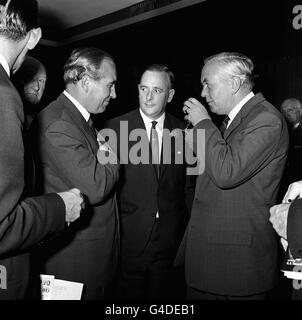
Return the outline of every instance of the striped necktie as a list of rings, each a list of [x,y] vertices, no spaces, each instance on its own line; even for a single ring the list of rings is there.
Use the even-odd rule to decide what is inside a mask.
[[[230,119],[227,115],[221,124],[220,129],[220,131],[222,135],[223,136],[226,129],[227,129],[227,125]]]

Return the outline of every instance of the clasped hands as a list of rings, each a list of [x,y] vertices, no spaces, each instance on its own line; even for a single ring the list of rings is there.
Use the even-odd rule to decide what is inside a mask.
[[[66,213],[65,216],[65,221],[66,221],[68,225],[76,220],[80,217],[80,213],[83,208],[84,210],[85,202],[84,204],[84,199],[79,189],[75,188],[74,188],[67,191],[58,193],[58,194],[62,199],[64,201]]]
[[[287,221],[288,213],[291,202],[297,198],[302,198],[302,181],[291,183],[283,199],[281,204],[276,205],[270,208],[270,219],[269,219],[273,226],[273,227],[280,237],[287,239]]]
[[[186,114],[184,118],[187,121],[191,122],[194,127],[198,122],[199,122],[205,119],[211,119],[205,107],[196,99],[191,97],[192,98],[189,98],[184,102],[183,111]]]

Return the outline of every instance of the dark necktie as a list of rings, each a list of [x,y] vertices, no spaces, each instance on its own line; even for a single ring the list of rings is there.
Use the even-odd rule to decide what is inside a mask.
[[[230,119],[227,115],[221,124],[220,129],[220,131],[222,135],[223,136],[226,129],[227,129],[227,125]]]
[[[156,127],[157,121],[152,121],[152,125],[150,134],[151,146],[152,158],[153,162],[152,162],[156,167],[158,177],[159,175],[159,139],[158,134],[156,130]]]
[[[97,136],[95,128],[93,124],[93,122],[91,118],[92,117],[89,117],[88,124],[95,138],[97,138]]]

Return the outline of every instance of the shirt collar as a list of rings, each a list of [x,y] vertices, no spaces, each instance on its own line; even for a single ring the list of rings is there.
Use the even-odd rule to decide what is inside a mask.
[[[299,122],[294,125],[293,126],[294,129],[298,129],[296,128],[301,124]]]
[[[155,120],[148,117],[139,109],[139,111],[141,115],[145,125],[146,129],[147,129],[152,126],[152,121],[154,121]],[[164,123],[165,117],[165,113],[164,113],[157,119],[156,120],[157,122],[156,129],[161,130],[163,130]]]
[[[10,71],[8,63],[4,57],[2,57],[4,56],[0,54],[0,63],[10,78]]]
[[[74,98],[65,90],[64,89],[63,93],[74,105],[79,111],[82,115],[86,121],[87,123],[90,117],[90,113]]]
[[[229,119],[230,119],[227,126],[228,128],[229,126],[235,117],[239,112],[243,106],[243,105],[247,103],[247,101],[251,99],[254,95],[254,94],[255,93],[251,92],[245,96],[230,112],[228,115]]]

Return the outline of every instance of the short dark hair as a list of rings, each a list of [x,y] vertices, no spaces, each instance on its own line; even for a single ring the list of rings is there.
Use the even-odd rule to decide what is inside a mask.
[[[37,0],[0,0],[0,11],[0,34],[10,40],[17,41],[24,39],[29,31],[37,27],[38,23],[38,5]]]
[[[65,84],[71,83],[75,83],[82,79],[84,75],[88,75],[90,77],[95,80],[99,80],[102,76],[100,68],[103,61],[106,58],[114,61],[111,55],[102,50],[98,48],[92,47],[85,47],[81,48],[74,49],[65,64],[63,68],[64,72],[63,77]]]
[[[172,72],[167,66],[160,64],[151,64],[146,67],[141,76],[147,71],[152,71],[163,72],[167,74],[170,82],[170,89],[174,89],[175,84],[175,80],[174,76]]]

